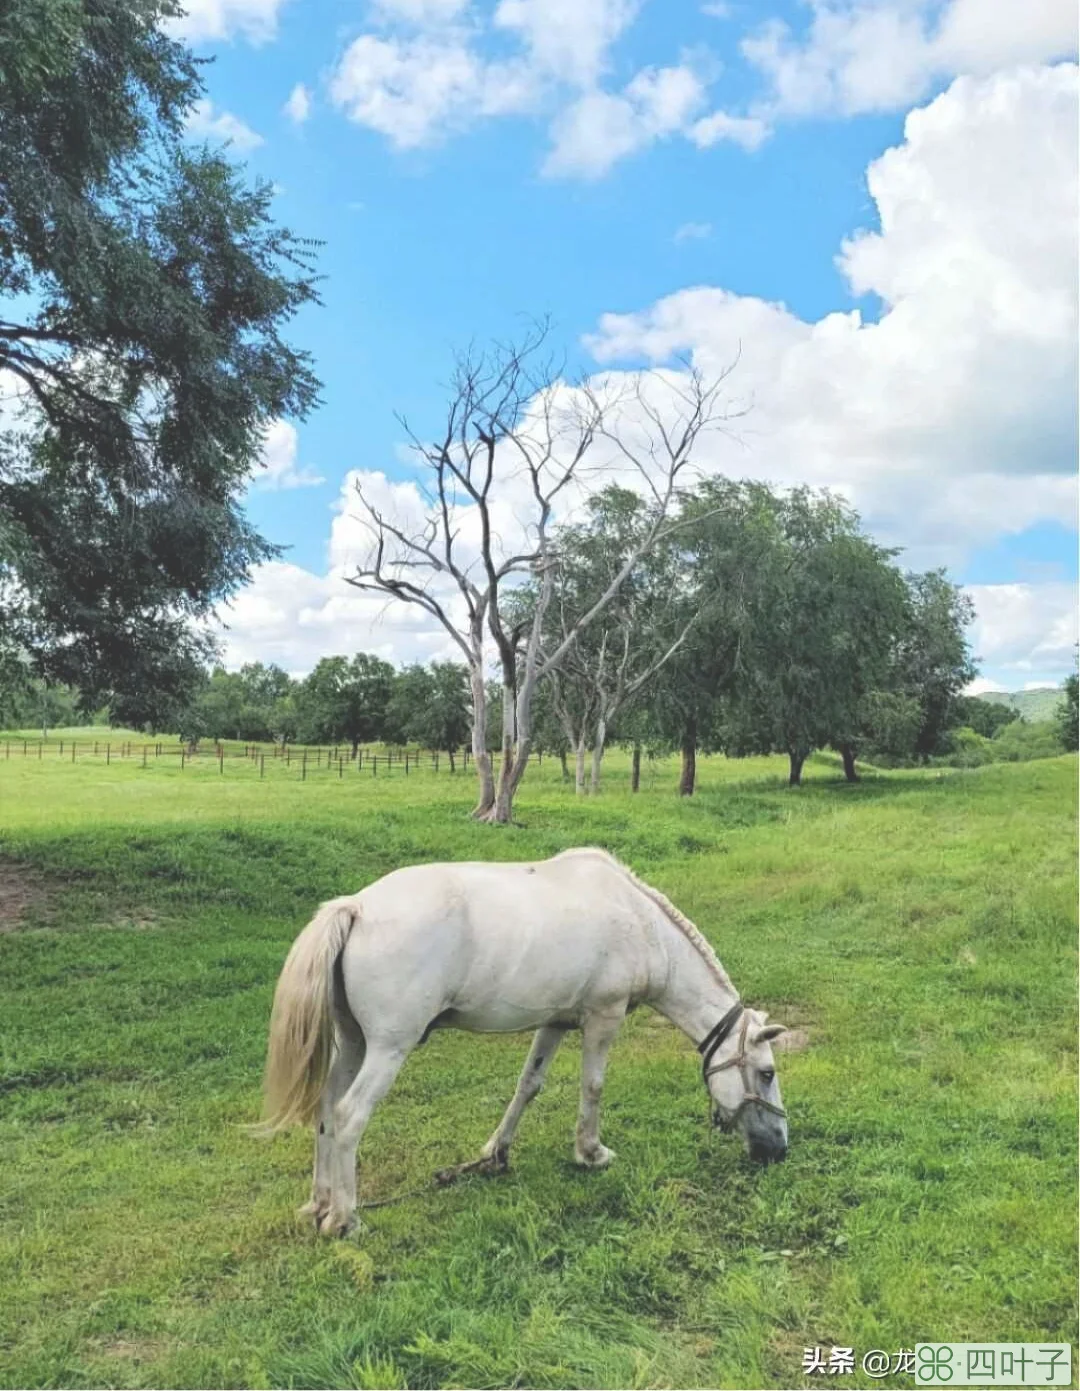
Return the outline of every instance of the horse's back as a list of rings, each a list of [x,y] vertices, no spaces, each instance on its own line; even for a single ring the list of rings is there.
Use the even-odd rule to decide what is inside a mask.
[[[404,992],[415,995],[428,1018],[447,1013],[464,1028],[526,1029],[545,1017],[572,1016],[594,998],[631,994],[648,972],[650,908],[613,860],[601,853],[572,853],[537,862],[468,862],[411,866],[393,872],[358,894],[360,916],[346,949],[346,980],[353,1009],[364,1010],[360,995],[373,1001]]]

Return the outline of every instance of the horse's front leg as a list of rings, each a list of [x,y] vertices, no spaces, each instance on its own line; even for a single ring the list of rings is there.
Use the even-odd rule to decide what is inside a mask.
[[[605,1167],[616,1155],[599,1142],[599,1110],[608,1053],[617,1032],[625,1016],[626,1008],[624,1004],[618,1008],[587,1016],[583,1025],[581,1100],[575,1140],[575,1159],[578,1164],[593,1168]]]
[[[510,1146],[524,1110],[541,1090],[546,1072],[566,1032],[565,1027],[546,1025],[537,1030],[514,1094],[495,1132],[484,1146],[478,1159],[441,1170],[435,1176],[439,1184],[446,1184],[466,1174],[473,1173],[491,1174],[503,1171],[507,1167]]]
[[[299,1215],[312,1217],[317,1228],[331,1203],[333,1152],[335,1136],[335,1115],[337,1104],[354,1081],[364,1058],[364,1043],[362,1035],[346,1035],[339,1032],[336,1041],[335,1054],[320,1101],[320,1107],[315,1126],[315,1154],[311,1199],[299,1209]]]
[[[334,1130],[330,1150],[331,1191],[329,1207],[318,1221],[318,1229],[322,1235],[343,1236],[356,1224],[356,1157],[358,1145],[375,1107],[390,1089],[411,1048],[389,1047],[368,1040],[364,1059],[358,1075],[337,1104],[334,1115]]]

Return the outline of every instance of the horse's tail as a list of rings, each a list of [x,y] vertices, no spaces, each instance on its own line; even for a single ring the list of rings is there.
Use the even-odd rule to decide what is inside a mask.
[[[361,910],[355,898],[341,898],[324,903],[294,942],[278,980],[271,1016],[264,1084],[264,1118],[257,1131],[267,1136],[293,1124],[313,1122],[330,1066],[333,1047],[334,968]]]

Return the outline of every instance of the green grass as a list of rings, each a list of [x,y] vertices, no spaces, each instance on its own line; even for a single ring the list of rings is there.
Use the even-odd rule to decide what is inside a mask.
[[[673,764],[648,767],[640,796],[627,793],[625,764],[613,756],[600,799],[574,802],[550,760],[522,788],[519,828],[470,824],[471,778],[309,775],[201,760],[192,765],[0,760],[1,880],[27,865],[32,902],[19,929],[0,938],[0,1383],[21,1386],[803,1386],[803,1346],[901,1349],[922,1340],[1075,1340],[1076,1163],[1075,757],[973,770],[894,773],[846,786],[828,757],[813,760],[803,789],[787,790],[782,760],[703,761],[700,795],[679,801]],[[359,1239],[326,1245],[293,1220],[310,1180],[310,1136],[256,1142],[238,1127],[255,1118],[269,1001],[286,948],[321,898],[358,888],[397,865],[426,859],[539,857],[578,843],[603,844],[672,896],[709,936],[747,1000],[808,1031],[810,1048],[778,1058],[792,1135],[789,1161],[766,1171],[750,1166],[734,1139],[711,1134],[694,1049],[666,1023],[642,1010],[630,1018],[611,1054],[603,1137],[619,1154],[610,1171],[583,1174],[570,1164],[578,1054],[568,1042],[521,1128],[511,1171],[367,1213]],[[372,1122],[361,1150],[361,1196],[387,1197],[478,1151],[510,1095],[528,1042],[441,1033],[415,1054]],[[911,1385],[855,1375],[845,1385]]]

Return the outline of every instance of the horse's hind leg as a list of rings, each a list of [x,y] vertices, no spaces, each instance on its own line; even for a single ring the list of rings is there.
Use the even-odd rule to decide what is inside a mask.
[[[356,1155],[359,1142],[376,1105],[389,1090],[413,1045],[389,1047],[368,1039],[364,1059],[357,1076],[338,1102],[334,1114],[334,1132],[330,1146],[331,1193],[329,1206],[318,1221],[318,1230],[324,1235],[344,1236],[355,1223],[356,1199]]]
[[[616,1156],[599,1142],[599,1110],[608,1052],[625,1015],[625,1005],[621,1009],[586,1016],[583,1027],[581,1102],[575,1140],[575,1158],[577,1163],[587,1167],[598,1168],[606,1166]]]
[[[509,1149],[521,1117],[526,1107],[541,1090],[546,1072],[566,1032],[565,1028],[548,1025],[537,1031],[513,1096],[495,1132],[484,1146],[479,1159],[441,1171],[435,1176],[438,1182],[447,1183],[464,1174],[472,1172],[492,1173],[504,1170],[507,1166]]]
[[[319,1115],[315,1127],[315,1156],[311,1199],[299,1209],[299,1215],[312,1217],[317,1227],[331,1205],[333,1149],[335,1140],[335,1111],[338,1103],[353,1082],[363,1062],[365,1049],[363,1035],[357,1030],[345,1033],[337,1031],[335,1054],[321,1098]]]

